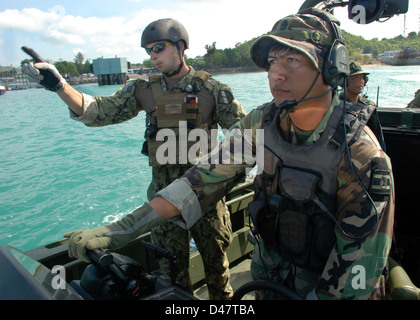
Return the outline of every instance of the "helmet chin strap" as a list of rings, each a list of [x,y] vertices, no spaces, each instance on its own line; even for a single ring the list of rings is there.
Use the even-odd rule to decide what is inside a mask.
[[[164,72],[163,74],[169,78],[175,75],[179,74],[184,65],[184,63],[182,58],[180,49],[178,43],[175,44],[177,49],[180,61],[180,63],[177,69],[173,72],[169,74],[169,73]]]

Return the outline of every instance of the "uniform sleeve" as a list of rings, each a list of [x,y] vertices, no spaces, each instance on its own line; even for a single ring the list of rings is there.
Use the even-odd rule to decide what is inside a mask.
[[[242,106],[238,101],[233,95],[231,88],[227,85],[214,80],[211,90],[215,96],[216,102],[216,112],[215,117],[218,124],[224,129],[228,129],[234,124],[245,116],[246,114]]]
[[[355,177],[345,154],[339,168],[339,187],[337,197],[338,208],[336,216],[342,230],[336,227],[337,242],[330,255],[316,289],[316,293],[319,299],[356,299],[383,298],[385,293],[386,272],[387,264],[393,233],[394,209],[394,193],[392,169],[390,161],[387,155],[369,140],[369,135],[363,134],[360,142],[351,147],[352,160],[359,178],[365,189],[363,189]]]
[[[125,85],[121,86],[117,92],[109,96],[97,97],[92,97],[84,94],[84,114],[79,117],[70,111],[70,117],[75,120],[83,123],[88,126],[97,127],[120,123],[128,120],[136,116],[139,112],[141,110],[135,96],[135,90],[142,87],[146,86],[146,82],[143,80],[133,80],[127,82]]]
[[[230,128],[225,134],[223,141],[219,143],[219,148],[215,148],[212,152],[204,157],[193,167],[186,172],[181,178],[159,192],[160,195],[180,209],[186,225],[190,227],[203,212],[207,211],[209,207],[213,206],[221,199],[238,183],[242,180],[246,173],[254,167],[257,163],[256,151],[261,141],[259,140],[261,133],[258,129],[260,118],[257,111],[249,114]],[[249,147],[247,149],[243,148],[244,145]],[[192,193],[195,199],[190,198]]]

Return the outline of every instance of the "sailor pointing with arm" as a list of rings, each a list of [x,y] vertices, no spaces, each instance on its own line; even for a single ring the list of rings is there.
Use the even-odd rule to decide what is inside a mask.
[[[25,70],[30,80],[40,83],[49,90],[56,92],[69,107],[71,118],[88,126],[101,126],[120,123],[135,117],[142,111],[147,112],[146,121],[145,142],[141,153],[148,156],[153,178],[147,191],[148,199],[152,200],[157,192],[181,176],[192,166],[195,159],[180,159],[177,152],[166,161],[158,153],[164,142],[158,139],[159,134],[169,130],[175,134],[177,143],[175,150],[179,150],[181,144],[185,144],[188,155],[201,156],[209,151],[203,147],[196,153],[188,152],[192,147],[192,143],[182,140],[180,133],[184,129],[187,133],[199,130],[208,135],[211,130],[221,127],[227,129],[245,115],[243,108],[234,97],[229,86],[218,81],[205,71],[196,71],[185,63],[185,53],[189,46],[189,38],[185,26],[173,19],[160,19],[149,24],[142,33],[141,44],[162,74],[151,75],[149,80],[140,79],[129,81],[110,97],[94,97],[80,92],[71,87],[51,64],[35,59],[35,64],[29,64]],[[203,259],[210,299],[229,299],[233,293],[229,281],[228,261],[226,251],[232,240],[232,233],[229,212],[224,201],[216,201],[207,207],[194,226],[189,226],[189,230],[179,227],[177,223],[166,222],[152,228],[152,241],[177,256],[176,270],[177,280],[187,291],[192,292],[192,287],[189,276],[189,240],[193,237]],[[93,233],[97,238],[103,233],[109,236],[90,241],[87,246],[115,248],[140,233],[137,227],[150,221],[157,217],[156,213],[144,214],[139,208],[126,218],[111,227],[101,227]],[[161,272],[169,275],[171,270],[165,259],[160,259]],[[81,250],[76,250],[78,256],[82,255]],[[173,216],[172,212],[164,218]],[[81,241],[86,238],[82,236]]]

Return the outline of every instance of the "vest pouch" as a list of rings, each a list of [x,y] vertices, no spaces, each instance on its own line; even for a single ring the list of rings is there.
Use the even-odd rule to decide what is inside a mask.
[[[324,213],[320,213],[312,217],[313,232],[311,249],[312,253],[310,257],[310,264],[308,269],[321,273],[333,248],[336,242],[335,229],[335,223],[328,215]]]
[[[193,165],[198,161],[200,157],[208,152],[208,140],[204,142],[202,140],[207,138],[207,135],[199,137],[195,140],[187,141],[191,130],[184,128],[181,134],[179,128],[165,128],[167,132],[160,130],[153,139],[148,139],[147,142],[149,161],[149,166],[174,165]],[[163,139],[165,141],[159,141],[155,138]],[[183,143],[179,143],[181,139]]]
[[[288,209],[280,213],[278,226],[276,232],[278,246],[280,254],[282,254],[296,265],[303,268],[314,271],[321,272],[327,260],[335,241],[334,226],[334,221],[326,214],[318,210],[313,201],[313,196],[320,180],[320,176],[314,172],[305,171],[283,166],[280,179],[281,188],[285,196],[290,198],[293,204],[289,205]]]
[[[259,234],[264,241],[265,245],[273,249],[277,249],[278,245],[276,236],[278,233],[275,226],[278,226],[279,212],[268,206],[264,195],[261,191],[258,195],[255,200],[249,203],[248,208],[250,216],[252,220],[255,232]]]
[[[187,121],[188,127],[189,128],[201,127],[201,123],[196,123],[201,121],[198,118],[198,105],[195,103],[185,103],[186,94],[182,92],[178,93],[173,93],[160,96],[156,102],[157,106],[156,110],[157,124],[158,129],[167,128],[177,128],[179,125],[179,121]]]
[[[317,272],[322,272],[327,260],[336,240],[334,230],[334,223],[332,219],[324,213],[319,213],[311,215],[288,209],[281,213],[280,212],[278,225],[275,232],[278,251],[282,256],[296,265],[305,269]]]
[[[309,258],[310,250],[308,250],[310,247],[312,235],[312,231],[310,228],[310,217],[306,214],[288,209],[279,214],[278,221],[275,225],[276,229],[274,234],[277,245],[278,252],[287,259],[298,266],[306,266],[310,260]]]
[[[281,172],[280,181],[281,189],[286,196],[293,200],[297,202],[307,202],[312,200],[314,192],[319,180],[320,180],[320,176],[312,172],[305,171],[292,168],[288,167],[283,167]]]

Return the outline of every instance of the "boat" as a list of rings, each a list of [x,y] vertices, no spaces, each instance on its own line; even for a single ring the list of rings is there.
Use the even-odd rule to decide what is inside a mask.
[[[90,300],[113,299],[164,300],[189,300],[206,299],[205,293],[203,264],[198,250],[190,254],[190,276],[195,290],[193,296],[174,285],[174,279],[157,273],[158,267],[156,257],[160,256],[173,261],[173,256],[163,248],[159,248],[151,244],[150,233],[146,233],[114,252],[89,252],[92,264],[68,257],[66,239],[23,252],[9,245],[0,246],[0,299],[43,300]],[[418,188],[412,188],[413,183],[420,180],[420,109],[408,108],[379,108],[377,110],[382,125],[387,153],[390,157],[393,165],[397,205],[395,211],[396,222],[394,247],[399,249],[400,254],[390,257],[390,275],[387,287],[390,299],[399,300],[420,300],[420,221],[420,216],[414,202],[418,197]],[[254,246],[250,232],[253,226],[248,211],[248,204],[254,199],[253,178],[249,176],[230,191],[226,198],[226,203],[230,211],[234,237],[227,253],[230,264],[231,280],[235,292],[234,299],[254,299],[253,290],[263,287],[267,289],[267,283],[262,284],[251,280],[249,266],[251,253]],[[291,299],[299,299],[291,291],[281,286],[275,285],[269,288]],[[319,5],[325,2],[308,0],[301,7]]]
[[[4,85],[0,85],[0,95],[2,95],[6,93],[7,91],[5,86]]]
[[[393,54],[391,58],[382,60],[385,64],[397,66],[419,65],[420,65],[420,51],[419,49],[411,48],[407,47],[400,51],[398,51]]]

